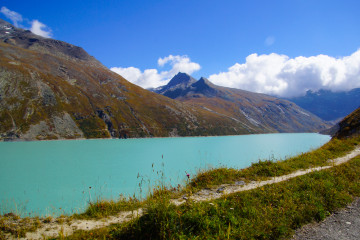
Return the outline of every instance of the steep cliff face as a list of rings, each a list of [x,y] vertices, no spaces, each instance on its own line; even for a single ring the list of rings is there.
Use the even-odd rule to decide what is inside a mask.
[[[167,86],[161,87],[161,94],[192,105],[201,107],[219,115],[226,116],[240,122],[249,129],[259,132],[310,132],[323,130],[329,126],[324,121],[293,103],[286,100],[281,99],[262,94],[254,93],[242,90],[222,87],[213,84],[205,78],[200,78],[198,81],[187,84],[185,88],[183,83],[180,87],[173,86],[169,87]],[[174,94],[174,89],[182,89]],[[178,74],[184,75],[183,72]]]
[[[334,137],[339,138],[344,138],[356,136],[360,136],[360,108],[358,108],[350,114],[343,119],[337,126],[338,131],[335,133]]]
[[[108,69],[80,48],[64,42],[43,38],[21,29],[16,28],[4,21],[0,21],[0,140],[14,140],[18,139],[27,140],[85,138],[168,136],[219,135],[255,133],[258,132],[227,116],[223,116],[200,107],[189,105],[143,89],[130,83],[120,76]]]

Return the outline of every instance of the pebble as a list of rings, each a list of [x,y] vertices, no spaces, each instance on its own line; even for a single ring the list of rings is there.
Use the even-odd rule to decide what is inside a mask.
[[[245,185],[245,182],[243,181],[237,181],[236,180],[235,185],[241,185],[239,186]]]

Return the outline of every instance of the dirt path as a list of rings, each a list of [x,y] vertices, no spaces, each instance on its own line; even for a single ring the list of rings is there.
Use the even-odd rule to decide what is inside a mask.
[[[335,159],[329,161],[330,166],[316,167],[304,170],[300,170],[287,175],[280,176],[278,177],[274,177],[268,180],[264,181],[256,181],[245,184],[242,180],[234,184],[225,184],[218,186],[215,188],[210,188],[204,189],[192,195],[189,199],[196,201],[206,201],[220,198],[225,194],[229,194],[249,190],[254,189],[265,185],[277,183],[299,176],[304,175],[311,172],[316,171],[324,170],[343,163],[346,162],[360,154],[360,148],[357,148],[345,156]],[[175,205],[180,205],[186,202],[186,197],[181,198],[172,200]]]
[[[345,156],[329,161],[329,166],[311,168],[304,170],[300,170],[290,174],[272,178],[265,181],[257,181],[246,184],[242,181],[237,182],[234,184],[226,184],[218,186],[215,188],[204,189],[194,194],[188,199],[185,196],[181,198],[171,200],[172,204],[179,205],[184,204],[187,200],[191,200],[196,202],[201,201],[207,201],[220,198],[224,195],[254,189],[266,185],[280,182],[315,171],[331,168],[333,166],[346,162],[360,154],[360,148],[357,148]],[[74,231],[79,230],[90,230],[108,226],[117,223],[124,223],[142,215],[143,213],[143,209],[137,209],[139,210],[120,212],[118,215],[98,220],[73,220],[69,222],[60,223],[58,222],[43,223],[41,227],[34,232],[27,232],[25,238],[16,238],[18,237],[7,234],[5,239],[44,239],[44,237],[55,237],[60,235],[67,236],[73,234]]]

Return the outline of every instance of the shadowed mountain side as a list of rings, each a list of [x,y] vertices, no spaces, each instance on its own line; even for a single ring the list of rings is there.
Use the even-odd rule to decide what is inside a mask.
[[[289,100],[293,102],[312,113],[327,121],[331,121],[338,122],[360,106],[360,88],[356,88],[348,91],[333,92],[329,90],[320,90],[315,92],[308,90],[305,96],[290,98]]]
[[[173,85],[170,89],[166,86],[160,87],[162,94],[183,102],[188,103],[194,106],[198,106],[223,116],[229,117],[244,124],[250,129],[260,132],[310,132],[319,131],[329,127],[324,121],[293,103],[286,100],[281,99],[263,94],[254,93],[242,90],[223,87],[215,85],[205,78],[199,80],[190,84],[189,81],[179,87]],[[187,75],[183,73],[180,73],[174,77],[175,79],[179,75]],[[182,89],[174,94],[174,89]],[[187,79],[191,79],[189,75]],[[186,79],[184,76],[182,79]]]

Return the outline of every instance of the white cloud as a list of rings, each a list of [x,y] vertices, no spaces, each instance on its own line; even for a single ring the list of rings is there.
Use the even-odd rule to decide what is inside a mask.
[[[117,73],[122,76],[129,81],[135,84],[144,88],[156,87],[162,85],[163,85],[163,80],[161,74],[159,74],[157,69],[148,69],[143,72],[142,73],[140,69],[133,67],[124,68],[120,67],[112,67],[111,70]]]
[[[309,57],[302,57],[290,58],[285,55],[281,55],[273,53],[268,55],[262,55],[252,54],[248,56],[243,64],[237,63],[230,67],[227,72],[222,72],[218,74],[214,74],[209,77],[209,80],[216,84],[229,87],[238,88],[250,91],[276,95],[286,97],[304,95],[307,90],[312,90],[327,89],[335,91],[348,90],[360,87],[360,49],[351,55],[346,57],[336,58],[325,55],[321,55]]]
[[[170,79],[179,72],[183,72],[188,74],[192,74],[193,72],[197,71],[201,68],[199,64],[191,61],[189,57],[185,55],[181,56],[177,55],[176,56],[170,55],[168,57],[160,58],[158,60],[158,64],[161,68],[162,67],[166,64],[171,64],[169,65],[173,67],[168,71],[162,71],[161,73],[164,77],[165,79],[168,78]]]
[[[33,20],[33,21],[26,20],[25,22],[27,22],[31,24],[30,31],[40,36],[48,38],[52,37],[51,29],[47,26],[41,22],[37,20]],[[2,13],[8,18],[12,21],[15,27],[19,27],[28,29],[20,24],[25,20],[23,20],[22,15],[14,11],[9,10],[7,7],[3,6],[0,11]]]
[[[31,24],[32,24],[30,30],[33,33],[46,38],[50,38],[52,36],[51,29],[44,24],[37,20],[33,20]]]
[[[16,12],[10,10],[4,6],[3,6],[0,11],[2,13],[8,18],[12,21],[15,27],[19,27],[19,22],[21,23],[23,20],[22,15]]]
[[[201,68],[199,64],[191,61],[189,57],[185,55],[183,56],[178,55],[174,56],[170,55],[163,58],[158,58],[158,66],[163,67],[170,64],[171,69],[167,71],[162,71],[160,72],[156,69],[146,69],[142,73],[140,69],[133,67],[124,68],[120,67],[112,67],[111,70],[119,74],[129,81],[144,88],[158,87],[164,85],[175,75],[179,72],[183,72],[188,74],[192,74],[193,72],[197,71]]]

